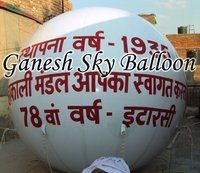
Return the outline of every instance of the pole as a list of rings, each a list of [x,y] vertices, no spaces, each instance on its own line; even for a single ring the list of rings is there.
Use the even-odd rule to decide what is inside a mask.
[[[61,0],[61,5],[62,3],[61,7],[62,5],[62,13],[64,13],[64,0]]]

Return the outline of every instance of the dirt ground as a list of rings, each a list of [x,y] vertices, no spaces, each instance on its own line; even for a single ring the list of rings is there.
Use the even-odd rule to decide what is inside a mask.
[[[8,142],[5,145],[4,144],[0,150],[0,172],[3,173],[51,173],[50,169],[49,169],[48,165],[38,159],[39,158],[27,148],[20,139],[14,139]],[[147,168],[142,168],[144,169],[136,172],[138,173],[149,173],[149,167],[145,167]],[[153,170],[156,170],[159,165],[154,165],[154,167],[151,166],[150,170],[155,173],[158,173]],[[53,173],[62,173],[62,172],[55,170],[53,170]]]
[[[182,122],[183,126],[172,143],[159,155],[154,159],[147,165],[141,169],[133,172],[136,173],[200,173],[200,115],[198,115],[198,110],[195,108],[188,108],[185,116]],[[14,132],[9,132],[6,138],[6,143],[0,147],[0,173],[51,173],[50,169],[47,164],[38,159],[38,157],[28,149],[25,145],[17,136]],[[8,126],[13,127],[8,115],[7,104],[7,97],[0,97],[0,141],[2,134],[2,127],[4,128]],[[61,173],[61,172],[53,169],[53,173]]]

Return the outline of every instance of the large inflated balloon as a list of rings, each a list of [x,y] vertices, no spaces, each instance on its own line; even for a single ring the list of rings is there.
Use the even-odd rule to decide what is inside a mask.
[[[141,18],[128,12],[116,9],[106,8],[87,8],[63,14],[47,22],[36,31],[21,51],[20,61],[33,58],[42,59],[50,58],[53,60],[61,58],[48,67],[56,67],[47,71],[45,69],[37,71],[16,72],[15,76],[10,80],[9,91],[10,108],[13,121],[21,137],[29,147],[43,159],[58,169],[71,173],[80,172],[94,161],[100,157],[122,157],[133,170],[146,163],[162,150],[168,143],[176,130],[180,119],[184,112],[185,102],[185,79],[183,71],[175,72],[151,71],[123,70],[128,59],[124,58],[121,62],[122,57],[128,53],[134,53],[137,57],[137,61],[147,58],[151,58],[152,53],[157,50],[166,50],[173,61],[178,58],[174,49],[168,40],[163,36],[150,24]],[[110,74],[105,77],[105,72],[109,71],[108,60],[112,66],[113,59],[115,64]],[[102,65],[92,67],[95,60],[100,64],[100,60],[94,58],[99,58],[103,60]],[[58,69],[65,58],[64,70]],[[77,70],[88,70],[85,74]],[[70,58],[72,61],[73,70],[70,67]],[[102,78],[100,71],[104,74]]]

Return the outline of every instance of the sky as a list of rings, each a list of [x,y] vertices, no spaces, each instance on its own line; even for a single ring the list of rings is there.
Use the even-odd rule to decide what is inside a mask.
[[[176,34],[177,32],[177,27],[182,26],[194,25],[195,29],[195,33],[200,33],[200,0],[71,0],[73,7],[74,10],[80,8],[92,6],[101,6],[117,8],[129,11],[135,14],[147,14],[152,13],[156,14],[156,18],[157,22],[156,28],[158,28],[158,30],[164,34]]]

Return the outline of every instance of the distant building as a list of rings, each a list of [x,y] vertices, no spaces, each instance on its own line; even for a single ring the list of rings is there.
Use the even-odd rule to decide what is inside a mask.
[[[154,25],[157,23],[156,19],[156,15],[154,14],[139,14],[139,16],[143,18],[149,22]]]
[[[197,34],[188,32],[188,29],[184,29],[186,28],[184,26],[182,32],[177,33],[179,34],[171,34],[167,35],[167,37],[173,45],[175,48],[179,56],[180,57],[184,59],[185,58],[192,58],[192,57],[196,58],[196,66],[197,68],[195,72],[194,73],[188,72],[186,74],[189,81],[189,83],[193,84],[196,83],[200,83],[200,34]]]
[[[178,33],[176,34],[172,34],[166,35],[166,36],[175,48],[179,56],[180,57],[184,59],[190,57],[195,57],[196,59],[196,66],[197,68],[195,72],[186,72],[186,76],[189,84],[193,84],[200,83],[200,34],[195,34],[195,30],[193,24],[191,28],[189,27],[191,26],[184,26],[178,27]],[[156,20],[156,15],[154,14],[139,14],[139,16],[150,22],[150,23],[154,25],[157,23]]]

